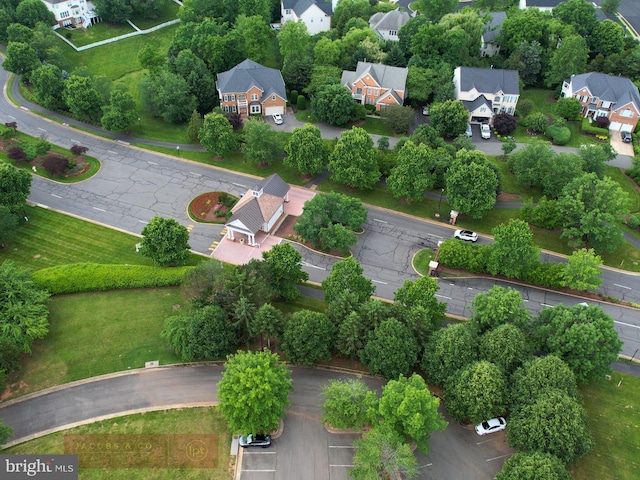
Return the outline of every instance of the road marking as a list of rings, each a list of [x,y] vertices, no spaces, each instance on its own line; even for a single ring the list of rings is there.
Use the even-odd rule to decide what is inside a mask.
[[[158,163],[150,161],[146,162],[152,165],[158,165]]]
[[[191,174],[195,176],[201,176],[201,174],[196,173],[192,172],[188,172]]]
[[[118,140],[115,142],[125,145],[130,145],[130,142],[127,142],[122,140]]]
[[[276,470],[275,469],[271,470],[248,470],[243,468],[242,471],[243,472],[276,472]]]
[[[112,154],[114,155],[118,155],[118,153],[110,150],[107,150],[107,152]]]
[[[18,107],[24,111],[29,112],[30,110],[26,107],[22,106]]]
[[[48,131],[42,128],[38,127],[38,130],[45,132]]]
[[[539,304],[544,307],[545,307],[554,308],[552,307],[554,306],[550,305],[544,303]]]
[[[614,287],[615,286],[626,289],[631,290],[633,289],[630,287],[625,286],[617,284],[614,283]]]
[[[420,469],[432,466],[434,464],[431,463],[417,467],[417,469]]]
[[[233,183],[231,184],[239,187],[246,188],[248,188],[245,185],[237,183]]]
[[[71,141],[75,144],[80,144],[81,142],[77,140],[71,139]]]
[[[351,445],[329,445],[329,448],[341,448],[350,449],[354,449],[355,447]]]
[[[447,299],[453,299],[450,297],[437,294],[434,294],[435,298],[436,297]]]
[[[69,125],[68,123],[64,122],[61,124],[66,127],[70,126]]]
[[[255,451],[247,452],[246,449],[243,453],[243,455],[252,455],[259,454],[257,455],[268,454],[274,455],[278,452],[270,451]]]
[[[526,299],[522,300],[525,302],[529,302],[530,301]]]
[[[383,220],[377,219],[373,219],[374,222],[377,222],[387,224],[388,222]]]
[[[11,115],[8,115],[8,117],[15,120],[15,117]]]
[[[52,194],[50,195],[60,199],[62,198],[61,196],[54,194]]]
[[[313,265],[310,264],[306,262],[302,261],[300,263],[301,265],[306,267],[319,269],[322,270],[326,270],[326,268]]]
[[[94,207],[92,208],[98,211],[105,212],[106,210],[96,207]]]
[[[374,279],[370,280],[374,283],[377,283],[386,285],[389,283],[381,281],[379,281]]]
[[[513,455],[511,454],[505,454],[500,456],[491,458],[486,460],[486,462],[487,462],[499,459]]]
[[[341,468],[353,468],[354,465],[349,465],[335,464],[331,464],[328,466],[332,467]]]
[[[471,287],[467,287],[468,290],[473,290],[473,288]]]
[[[148,224],[148,222],[147,221],[139,220],[137,221],[144,224]]]
[[[615,321],[614,319],[614,323],[615,323],[626,326],[634,328],[640,328],[640,326],[626,323],[625,322]]]

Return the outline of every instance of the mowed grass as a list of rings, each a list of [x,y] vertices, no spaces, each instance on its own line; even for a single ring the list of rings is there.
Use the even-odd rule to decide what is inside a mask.
[[[127,264],[154,265],[151,260],[135,252],[135,244],[141,241],[139,237],[124,233],[38,207],[25,207],[24,213],[29,218],[29,222],[21,222],[17,234],[8,247],[0,251],[0,262],[8,259],[34,270],[60,265],[78,263]]]
[[[610,381],[604,380],[595,381],[581,388],[589,419],[590,428],[595,441],[595,447],[571,469],[573,477],[577,480],[634,480],[638,478],[640,470],[640,416],[640,378],[614,372]]]
[[[136,30],[128,24],[112,24],[105,22],[101,22],[87,29],[77,28],[71,30],[62,28],[56,31],[71,42],[77,47],[85,46],[94,43],[134,32]]]
[[[132,16],[130,20],[139,28],[144,30],[163,23],[177,18],[177,14],[180,6],[172,1],[167,3],[162,11],[158,15],[156,18],[151,18],[139,15],[140,16]]]
[[[99,375],[144,367],[146,361],[159,360],[161,364],[176,363],[180,361],[160,335],[165,318],[175,314],[175,309],[186,307],[179,288],[161,288],[157,289],[124,290],[66,295],[52,297],[49,302],[50,316],[50,331],[46,338],[35,343],[32,349],[32,355],[24,358],[19,371],[5,390],[3,398],[12,398],[54,386]]]
[[[162,480],[166,479],[195,480],[203,479],[218,480],[229,480],[228,467],[231,435],[225,422],[215,407],[206,407],[158,411],[126,416],[94,423],[51,434],[7,449],[3,453],[14,454],[64,454],[64,435],[155,434],[217,434],[218,438],[217,464],[215,468],[201,469],[168,469],[162,468],[134,469],[79,469],[80,480],[119,480],[123,478],[134,480]]]
[[[65,59],[69,62],[72,72],[75,67],[85,66],[95,76],[103,76],[109,80],[116,80],[127,74],[141,70],[141,66],[137,57],[140,50],[149,43],[156,45],[159,51],[166,52],[178,26],[173,25],[148,34],[136,36],[108,44],[86,50],[82,52],[77,52],[60,40],[60,44],[66,46],[62,49]]]

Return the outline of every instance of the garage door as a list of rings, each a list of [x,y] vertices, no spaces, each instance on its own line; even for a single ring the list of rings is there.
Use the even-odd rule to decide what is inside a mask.
[[[633,125],[629,124],[622,124],[621,128],[621,132],[632,132],[633,130]]]
[[[265,115],[272,115],[277,113],[282,114],[284,114],[284,107],[280,106],[273,106],[269,107],[265,107]]]
[[[609,128],[612,131],[619,131],[622,125],[620,122],[611,122]]]

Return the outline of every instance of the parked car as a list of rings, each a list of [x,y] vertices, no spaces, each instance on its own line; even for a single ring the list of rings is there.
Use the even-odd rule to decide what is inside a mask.
[[[465,134],[466,136],[471,138],[473,136],[472,127],[470,123],[467,124],[467,130],[466,128]]]
[[[429,107],[430,106],[426,105],[422,107],[422,113],[424,116],[428,116],[429,114]]]
[[[481,127],[481,135],[483,139],[489,139],[491,136],[491,130],[489,124],[482,124]]]
[[[271,436],[262,434],[250,434],[245,436],[241,436],[239,439],[239,445],[244,448],[251,447],[259,447],[266,448],[271,445]]]
[[[506,420],[502,417],[498,417],[488,420],[484,421],[474,427],[478,435],[484,435],[492,433],[506,429]]]
[[[478,239],[478,234],[475,232],[467,230],[456,230],[454,233],[454,238],[466,241],[476,242]]]
[[[283,119],[281,115],[277,113],[272,115],[273,120],[276,125],[284,124],[283,123]]]
[[[631,143],[632,141],[632,134],[629,132],[622,132],[621,135],[622,141],[625,143]]]

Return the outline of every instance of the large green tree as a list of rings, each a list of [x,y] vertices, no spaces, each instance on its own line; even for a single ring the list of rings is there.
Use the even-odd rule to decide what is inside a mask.
[[[572,289],[585,291],[598,289],[602,282],[602,278],[599,278],[602,273],[600,266],[602,263],[602,258],[594,253],[594,249],[580,249],[575,251],[568,257],[566,267],[563,272],[563,285]]]
[[[39,0],[23,0],[16,6],[16,18],[19,19],[20,23],[30,28],[35,27],[39,22],[43,22],[48,26],[54,25],[55,21],[53,13],[49,10],[43,2]]]
[[[433,22],[437,22],[445,15],[454,12],[458,4],[457,0],[418,0],[414,8],[421,14]]]
[[[442,415],[437,411],[440,403],[439,398],[431,393],[423,378],[415,373],[409,377],[401,376],[396,380],[390,380],[383,388],[381,397],[379,401],[379,412],[383,419],[383,422],[390,426],[407,442],[415,442],[419,451],[425,454],[429,453],[429,440],[432,432],[446,429],[447,423]]]
[[[213,112],[205,115],[202,127],[198,135],[200,141],[207,151],[219,156],[229,153],[237,148],[238,144],[236,138],[233,133],[233,128],[226,117],[222,114]]]
[[[520,294],[517,290],[510,288],[504,288],[496,285],[484,293],[476,295],[472,302],[472,307],[473,313],[470,320],[471,328],[478,334],[482,334],[503,324],[510,323],[521,329],[525,329],[528,325],[531,317]]]
[[[190,246],[188,243],[189,233],[187,229],[172,218],[165,218],[156,216],[151,219],[141,232],[143,238],[139,250],[142,255],[152,259],[156,264],[164,266],[175,265],[182,263],[188,258]]]
[[[7,443],[13,432],[13,429],[7,426],[0,420],[0,445]]]
[[[322,387],[323,405],[322,403],[323,422],[335,428],[350,429],[360,429],[372,423],[372,412],[377,411],[378,401],[374,392],[370,390],[361,379],[345,379],[343,380],[330,380],[328,384]]]
[[[64,102],[62,97],[64,86],[63,72],[57,65],[41,65],[32,72],[30,78],[33,93],[36,97],[38,102],[46,108],[53,109],[64,107]]]
[[[507,66],[512,69],[517,70],[523,83],[528,86],[532,86],[538,83],[540,74],[542,69],[542,47],[538,41],[534,40],[530,42],[524,41],[515,49],[507,60]]]
[[[478,359],[478,350],[477,339],[472,333],[468,325],[464,324],[451,324],[445,328],[435,332],[425,347],[421,365],[430,382],[443,386],[449,378],[465,367]]]
[[[302,310],[292,313],[285,326],[281,346],[283,352],[290,363],[304,365],[312,365],[320,361],[330,360],[335,334],[335,329],[332,323],[323,313],[306,310]]]
[[[26,171],[22,169],[17,169],[6,163],[0,163],[0,205],[5,206],[12,214],[21,211],[24,207],[29,194],[32,181],[31,175]]]
[[[344,126],[347,122],[351,120],[355,106],[355,104],[350,92],[345,87],[338,83],[321,86],[312,99],[312,108],[319,120],[324,121],[333,126]]]
[[[540,452],[555,455],[564,463],[569,463],[573,462],[588,452],[593,446],[593,440],[589,432],[587,415],[585,409],[576,399],[556,390],[550,390],[539,395],[534,402],[516,410],[510,417],[507,437],[510,446],[526,453]]]
[[[480,339],[479,351],[481,359],[492,363],[499,367],[507,379],[524,361],[529,359],[533,353],[533,348],[525,334],[519,328],[512,324],[504,324],[483,334]]]
[[[487,269],[493,275],[503,275],[509,278],[522,278],[534,267],[539,263],[539,250],[533,242],[533,235],[528,224],[520,219],[512,219],[506,224],[501,224],[493,229],[494,241],[490,248],[490,254],[487,263]]]
[[[244,140],[241,148],[248,161],[259,166],[269,166],[277,155],[281,152],[282,146],[277,133],[270,125],[262,119],[251,118],[244,126],[243,130],[244,136]]]
[[[322,138],[320,130],[315,126],[308,124],[301,128],[295,128],[285,148],[288,155],[283,162],[286,166],[294,168],[304,175],[315,175],[321,173],[325,168],[329,153],[327,146]]]
[[[580,247],[586,245],[592,246],[597,253],[614,251],[623,241],[622,233],[618,225],[620,217],[628,213],[628,194],[622,190],[619,184],[607,176],[600,180],[595,173],[589,173],[573,180],[564,188],[559,199],[559,206],[562,212],[563,238],[569,238],[569,246]]]
[[[16,230],[18,223],[18,216],[13,213],[4,205],[0,205],[0,249],[5,248],[10,241],[14,238],[16,234]]]
[[[469,113],[460,100],[447,100],[441,103],[435,103],[431,105],[430,110],[431,124],[442,136],[453,137],[464,134],[466,130],[469,118]]]
[[[256,15],[251,12],[251,16],[241,15],[236,18],[234,31],[239,41],[237,45],[238,50],[242,51],[245,57],[262,64],[266,59],[267,51],[264,47],[271,42],[272,35],[272,31],[267,23],[262,16]]]
[[[384,478],[390,478],[397,474],[404,478],[415,478],[418,473],[418,464],[415,456],[408,443],[404,443],[402,437],[389,426],[383,423],[366,432],[361,439],[354,441],[355,453],[353,459],[353,467],[350,471],[350,476],[355,480],[366,480]]]
[[[137,117],[135,101],[124,85],[116,84],[111,91],[108,105],[103,108],[103,115],[101,121],[103,127],[108,130],[119,132],[128,129]]]
[[[322,281],[322,287],[325,293],[325,301],[330,303],[339,297],[341,292],[348,291],[352,292],[357,295],[358,301],[362,303],[369,299],[374,292],[375,288],[370,280],[364,277],[362,267],[355,258],[350,257],[336,263],[332,266],[330,274]]]
[[[431,277],[421,277],[416,280],[406,280],[400,288],[394,293],[394,302],[408,308],[419,307],[423,308],[431,318],[440,318],[444,315],[446,308],[446,303],[442,303],[438,301],[435,295],[439,288],[437,281]]]
[[[552,454],[536,452],[529,453],[517,452],[506,460],[501,471],[496,475],[496,480],[572,480],[572,477],[558,457]]]
[[[190,50],[186,49],[181,51],[176,58],[173,64],[176,73],[182,77],[187,83],[190,93],[196,98],[196,108],[200,113],[205,114],[212,110],[217,101],[217,99],[214,80],[205,62]]]
[[[276,337],[281,338],[284,331],[285,321],[281,311],[269,303],[265,303],[256,311],[254,319],[252,323],[252,329],[251,334],[255,336],[259,335],[261,339],[261,348],[263,345],[263,341],[265,334],[267,338],[267,345],[270,350],[271,346],[271,338]]]
[[[100,118],[100,111],[104,102],[99,92],[94,78],[77,75],[72,75],[64,82],[63,98],[66,106],[76,119],[94,121]]]
[[[311,38],[307,30],[306,24],[300,19],[296,22],[290,21],[285,22],[278,33],[277,37],[280,53],[285,62],[292,54],[305,53],[310,49],[311,43]]]
[[[328,169],[332,174],[332,179],[338,182],[354,188],[365,189],[371,189],[379,179],[381,174],[377,162],[376,150],[370,136],[365,129],[355,127],[349,130],[344,131],[329,158]]]
[[[361,361],[370,368],[371,373],[390,379],[396,378],[402,375],[408,375],[418,362],[419,346],[415,338],[409,328],[394,318],[390,318],[381,322],[373,331],[368,334],[365,346],[361,353]]]
[[[396,156],[396,165],[391,170],[391,174],[387,179],[387,184],[389,189],[396,198],[405,197],[407,202],[411,203],[424,198],[426,191],[433,187],[435,180],[433,172],[436,162],[435,154],[433,150],[424,144],[415,145],[412,141],[406,141]]]
[[[28,79],[33,71],[40,67],[41,63],[35,51],[28,43],[18,42],[10,42],[6,48],[6,58],[2,65],[5,70],[12,72],[18,75],[23,75]]]
[[[146,109],[155,116],[160,117],[165,121],[169,123],[180,123],[189,119],[196,105],[196,99],[191,91],[191,87],[183,77],[178,74],[169,72],[168,70],[160,70],[146,76],[141,80],[139,88],[142,101]]]
[[[299,296],[297,285],[304,282],[308,279],[308,274],[301,269],[301,254],[292,246],[288,243],[283,243],[278,245],[274,245],[270,250],[262,253],[262,256],[268,268],[269,276],[269,281],[278,293],[280,297],[286,300],[293,300]]]
[[[468,419],[474,423],[479,423],[484,420],[503,414],[506,410],[507,386],[503,371],[496,365],[487,361],[478,361],[468,365],[453,376],[445,384],[444,393],[448,412],[455,419],[459,421]]]
[[[574,74],[580,74],[585,72],[587,68],[587,62],[589,53],[589,49],[584,38],[578,35],[571,35],[563,39],[557,49],[553,52],[548,69],[545,74],[545,83],[548,88],[559,84],[566,78]]]
[[[579,383],[584,383],[593,378],[601,378],[610,371],[611,364],[616,361],[622,345],[614,326],[612,318],[605,313],[601,307],[593,305],[589,306],[578,305],[569,307],[560,304],[552,308],[547,308],[542,310],[535,321],[535,338],[540,349],[547,353],[556,355],[565,361],[574,373]]]
[[[473,163],[467,163],[454,160],[445,176],[447,199],[451,207],[461,213],[466,213],[475,219],[482,218],[492,209],[495,204],[497,196],[496,192],[499,182],[496,172],[486,164]]]
[[[131,15],[133,10],[129,0],[94,0],[94,4],[96,8],[96,12],[103,21],[118,24],[122,24],[126,22]]]
[[[227,422],[232,432],[244,434],[251,433],[266,433],[277,428],[280,420],[284,418],[286,408],[289,404],[288,395],[292,389],[291,374],[285,364],[281,362],[278,355],[267,351],[255,352],[239,352],[228,357],[222,377],[218,385],[218,395],[220,412]]]

